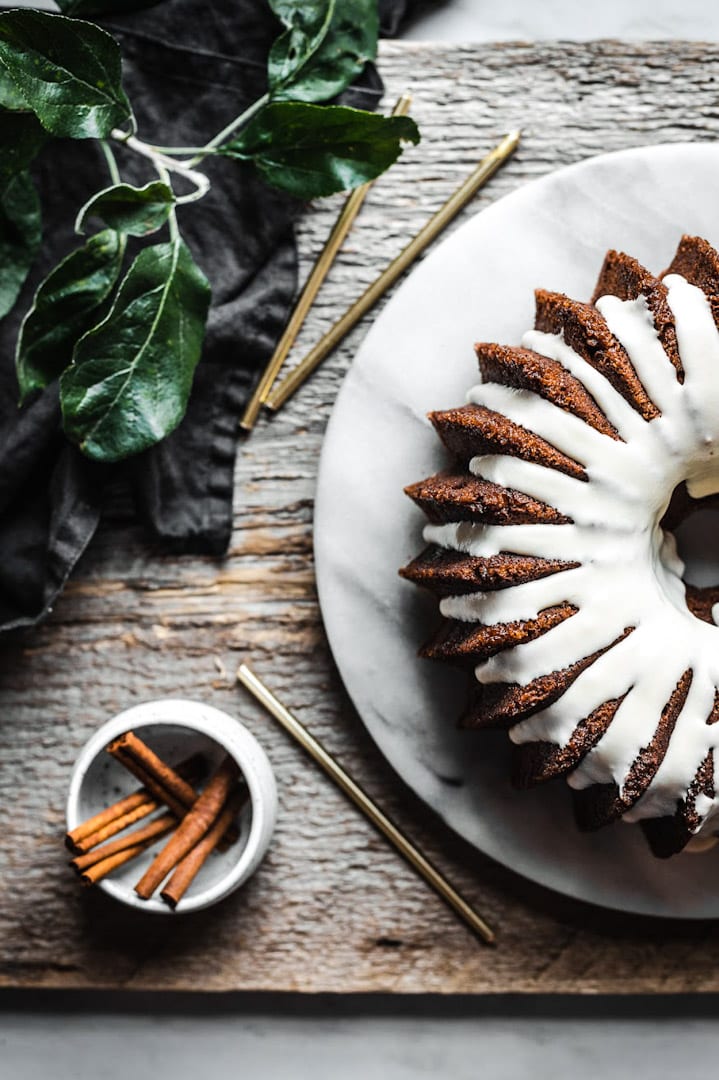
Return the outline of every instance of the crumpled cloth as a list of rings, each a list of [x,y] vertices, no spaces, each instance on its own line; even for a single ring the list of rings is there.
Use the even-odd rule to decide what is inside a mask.
[[[15,310],[0,325],[0,631],[31,626],[46,614],[97,528],[107,487],[122,482],[130,484],[137,514],[155,540],[176,551],[221,554],[229,543],[232,520],[233,478],[239,419],[254,381],[271,354],[289,314],[297,283],[297,260],[293,224],[303,205],[263,184],[247,166],[210,158],[204,165],[213,185],[203,201],[178,210],[179,228],[214,288],[202,360],[198,366],[187,414],[178,429],[160,445],[118,466],[93,464],[68,442],[61,429],[57,385],[52,385],[20,411],[13,355],[21,316],[29,308],[35,287],[53,265],[80,241],[73,234],[74,214],[93,192],[110,181],[98,146],[89,141],[51,140],[33,168],[42,197],[45,226],[42,251]],[[166,0],[155,7],[125,15],[107,16],[102,24],[121,41],[125,85],[138,120],[140,137],[166,145],[195,145],[205,141],[265,91],[266,52],[280,29],[265,0]],[[371,65],[341,100],[359,107],[375,109],[383,89]],[[379,0],[383,32],[395,33],[412,0]],[[134,156],[117,150],[123,180],[141,183],[153,177]]]

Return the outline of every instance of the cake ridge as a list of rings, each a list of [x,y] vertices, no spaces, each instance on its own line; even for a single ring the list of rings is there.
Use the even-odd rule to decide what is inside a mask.
[[[557,560],[518,556],[503,551],[489,557],[470,556],[461,552],[452,552],[432,543],[405,567],[400,570],[401,576],[425,587],[439,596],[458,595],[480,589],[484,591],[506,588],[544,577],[562,570],[575,568],[580,564]]]
[[[582,465],[533,431],[515,422],[503,414],[484,405],[471,402],[458,408],[429,413],[429,418],[445,446],[464,464],[481,455],[505,454],[536,462],[585,482],[588,478]]]
[[[654,419],[660,413],[647,393],[622,344],[607,325],[600,310],[594,305],[573,300],[564,294],[538,289],[535,293],[536,308],[535,329],[549,333],[561,334],[568,345],[588,364],[597,370],[646,421]]]
[[[515,743],[513,748],[515,765],[513,775],[517,787],[530,787],[565,774],[574,769],[599,741],[607,729],[626,694],[603,702],[590,712],[588,716],[577,722],[567,743],[562,746],[556,743],[536,741],[523,743]]]
[[[510,388],[530,391],[578,418],[601,433],[614,439],[619,439],[619,435],[584,385],[556,360],[524,347],[500,346],[493,343],[475,343],[474,347],[483,383],[494,383]]]
[[[617,297],[621,301],[634,300],[644,297],[659,339],[670,361],[675,368],[679,383],[684,382],[684,371],[678,348],[673,317],[668,302],[668,290],[663,281],[653,275],[634,258],[622,252],[611,250],[607,253],[591,301],[595,306],[598,299],[608,296]]]

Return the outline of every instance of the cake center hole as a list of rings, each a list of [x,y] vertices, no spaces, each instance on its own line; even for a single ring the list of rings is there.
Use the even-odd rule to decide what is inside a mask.
[[[693,512],[673,530],[679,554],[685,565],[683,580],[687,584],[702,588],[719,585],[719,510],[709,509],[701,509]]]

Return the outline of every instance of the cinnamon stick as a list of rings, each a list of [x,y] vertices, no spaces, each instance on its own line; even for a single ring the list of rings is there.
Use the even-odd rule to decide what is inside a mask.
[[[156,810],[165,801],[155,798],[147,788],[143,787],[83,822],[66,835],[66,844],[74,853],[84,853]],[[181,762],[176,768],[176,772],[182,779],[195,781],[202,773],[203,756],[196,753]]]
[[[158,839],[176,826],[177,820],[173,814],[168,812],[156,818],[141,828],[100,846],[86,853],[79,855],[70,861],[70,866],[77,871],[81,872],[119,852],[150,839]]]
[[[167,875],[202,838],[218,817],[239,774],[239,768],[233,759],[227,756],[161,851],[157,855],[135,888],[137,895],[144,899],[149,899]]]
[[[129,731],[111,742],[106,749],[142,782],[145,787],[160,801],[167,805],[178,817],[182,817],[186,810],[192,806],[197,796],[193,787],[168,765],[133,732]]]
[[[86,837],[73,845],[72,850],[77,854],[83,854],[102,844],[113,836],[146,817],[161,805],[158,801],[150,797],[150,799],[144,802],[133,810],[115,819],[102,828]]]
[[[161,892],[161,897],[174,909],[183,896],[211,853],[217,846],[248,797],[247,787],[243,788],[231,794],[215,822],[202,838],[177,865],[168,882]]]
[[[136,857],[147,849],[154,841],[153,837],[144,842],[125,849],[89,867],[80,873],[80,877],[84,885],[93,885],[100,881],[115,869]]]
[[[153,812],[159,804],[146,789],[142,788],[92,817],[66,835],[66,846],[75,853],[83,853],[114,835],[131,824]]]
[[[159,801],[167,805],[181,820],[194,804],[197,794],[192,786],[186,783],[183,777],[169,766],[142,741],[134,732],[130,731],[112,742],[106,749],[122,764],[135,774],[156,797]],[[221,848],[225,849],[237,840],[238,834],[234,828],[230,828],[226,837],[221,839]]]

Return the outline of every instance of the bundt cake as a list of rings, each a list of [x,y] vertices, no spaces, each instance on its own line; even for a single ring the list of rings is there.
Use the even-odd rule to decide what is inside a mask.
[[[420,654],[474,670],[469,705],[459,723],[470,728],[505,727],[514,746],[513,781],[522,788],[563,776],[571,786],[579,828],[594,829],[619,819],[641,823],[653,852],[662,858],[678,852],[701,833],[702,842],[719,829],[715,776],[719,725],[719,590],[687,586],[672,530],[693,511],[719,501],[719,255],[706,240],[685,235],[668,270],[658,279],[627,254],[608,252],[590,304],[539,289],[536,295],[536,322],[519,347],[476,344],[482,382],[470,389],[466,405],[429,415],[453,462],[446,470],[405,489],[429,520],[423,535],[429,546],[400,573],[439,596],[443,624]]]

